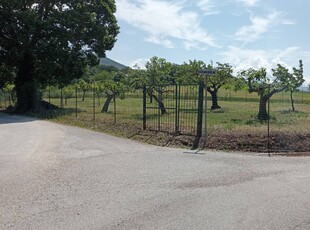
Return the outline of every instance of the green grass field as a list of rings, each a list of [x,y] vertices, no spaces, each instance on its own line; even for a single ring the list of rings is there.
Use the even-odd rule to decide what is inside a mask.
[[[267,124],[259,122],[256,118],[258,112],[259,98],[256,94],[249,94],[244,91],[237,92],[226,90],[219,91],[219,104],[223,109],[216,111],[210,111],[211,102],[209,97],[207,101],[207,128],[210,132],[214,129],[225,129],[229,130],[238,129],[252,130],[255,131],[265,127]],[[82,94],[80,91],[77,98],[77,116],[80,118],[98,121],[107,120],[115,122],[127,122],[136,124],[142,126],[142,106],[143,102],[141,93],[130,93],[124,100],[116,99],[116,103],[111,102],[108,113],[101,113],[101,109],[105,100],[104,97],[94,99],[93,95],[90,91],[86,96],[84,101],[82,101]],[[280,93],[273,96],[270,102],[270,113],[271,117],[270,122],[272,129],[303,132],[309,132],[310,128],[310,92],[298,92],[294,94],[296,111],[292,112],[288,93]],[[45,101],[49,101],[53,104],[65,108],[64,113],[66,117],[76,118],[76,98],[63,99],[62,104],[60,98],[51,98],[49,99],[45,97]],[[188,116],[189,111],[180,114],[180,125],[192,126],[196,126],[196,112]],[[161,122],[166,126],[173,126],[175,122],[175,116],[174,109],[168,109],[168,114],[161,116]],[[158,109],[147,109],[147,120],[149,124],[156,123],[158,119]],[[182,99],[187,103],[194,108],[196,108],[196,100],[188,99]],[[167,99],[165,103],[168,108],[173,108],[175,102]],[[194,131],[196,127],[188,127]],[[152,106],[148,102],[148,106]]]
[[[143,118],[143,101],[141,92],[128,93],[124,100],[116,98],[115,104],[112,100],[108,113],[100,113],[105,99],[102,95],[99,99],[91,92],[87,93],[83,102],[82,99],[82,92],[78,92],[77,98],[72,94],[70,98],[61,100],[59,91],[46,94],[44,100],[64,109],[44,110],[43,117],[51,118],[59,122],[105,132],[115,135],[147,142],[152,144],[165,145],[172,142],[177,146],[190,146],[197,131],[197,100],[194,94],[188,94],[181,97],[179,119],[176,118],[175,107],[176,100],[168,93],[164,98],[164,102],[167,109],[167,114],[160,116],[156,103],[150,104],[147,98],[147,130],[154,130],[149,133],[142,130]],[[259,103],[259,98],[257,94],[249,94],[245,91],[236,92],[222,89],[219,93],[219,104],[222,108],[215,111],[210,111],[211,100],[208,95],[206,113],[203,114],[203,135],[201,140],[204,140],[203,147],[230,150],[255,151],[266,151],[268,122],[259,122],[257,118]],[[269,126],[271,151],[302,151],[310,152],[310,92],[299,92],[294,94],[296,112],[292,112],[290,99],[288,93],[280,93],[273,96],[270,101],[270,121]],[[183,135],[174,136],[177,126]],[[158,130],[166,132],[152,132]]]

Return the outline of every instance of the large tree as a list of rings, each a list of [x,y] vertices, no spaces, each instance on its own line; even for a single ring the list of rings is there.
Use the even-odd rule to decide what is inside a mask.
[[[207,85],[207,91],[211,94],[212,100],[212,104],[211,109],[213,110],[221,108],[218,103],[218,92],[220,88],[229,83],[233,81],[233,74],[232,76],[233,71],[232,66],[231,66],[227,63],[222,64],[222,63],[217,62],[217,66],[215,69],[216,71],[214,75],[211,75],[206,77]],[[209,66],[210,69],[213,66]]]
[[[232,71],[233,73],[232,67],[227,63],[222,64],[222,63],[217,62],[217,67],[214,68],[212,65],[205,66],[207,65],[202,61],[194,60],[190,60],[189,63],[185,63],[181,66],[181,70],[179,74],[179,78],[178,78],[180,82],[192,84],[193,83],[197,83],[200,81],[205,80],[207,85],[206,90],[211,94],[212,100],[212,104],[211,109],[213,110],[221,108],[218,103],[218,93],[219,89],[233,80]],[[215,70],[215,74],[206,76],[198,75],[199,70],[206,69],[206,68]]]
[[[34,0],[2,0],[0,4],[0,62],[7,68],[15,72],[14,82],[17,95],[17,101],[16,108],[20,111],[24,111],[35,107],[38,98],[37,89],[51,83],[67,84],[74,78],[81,76],[86,65],[95,65],[98,61],[98,57],[105,57],[105,50],[111,50],[115,42],[119,30],[116,19],[114,15],[116,9],[114,0],[103,0],[99,1],[95,0],[48,0],[44,1]]]
[[[260,97],[259,109],[258,118],[260,120],[269,120],[269,115],[267,111],[267,103],[270,98],[275,94],[285,90],[288,90],[294,80],[302,74],[302,63],[300,60],[300,69],[293,68],[293,73],[290,73],[288,69],[278,63],[277,67],[274,69],[272,69],[272,76],[268,77],[267,73],[265,68],[261,68],[257,70],[250,68],[240,72],[239,75],[241,77],[247,82],[248,88],[249,93],[257,92]]]
[[[167,61],[163,58],[161,58],[154,56],[145,64],[146,70],[140,73],[142,77],[142,84],[147,85],[147,93],[149,96],[152,103],[153,98],[158,104],[159,109],[160,107],[161,114],[165,114],[167,113],[164,101],[163,94],[166,92],[164,87],[168,84],[174,83],[174,78],[175,66],[171,63]]]
[[[116,69],[110,68],[105,68],[102,70],[93,77],[93,79],[95,83],[95,91],[97,92],[97,96],[99,96],[102,92],[106,97],[106,99],[102,107],[101,112],[104,113],[108,112],[110,104],[113,99],[115,104],[115,98],[118,97],[124,100],[126,92],[128,92],[130,88],[130,85],[128,77],[127,78],[129,69],[118,70]]]

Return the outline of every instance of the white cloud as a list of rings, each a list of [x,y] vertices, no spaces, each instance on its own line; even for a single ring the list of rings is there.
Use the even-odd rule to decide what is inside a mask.
[[[169,48],[174,47],[174,45],[171,39],[178,39],[188,43],[197,43],[203,46],[209,45],[207,46],[217,47],[214,37],[206,32],[206,30],[201,27],[200,18],[197,12],[189,11],[184,11],[183,1],[173,1],[175,2],[160,0],[137,0],[133,1],[125,0],[116,1],[118,11],[116,15],[118,19],[125,21],[135,27],[148,33],[147,41],[162,45]]]
[[[256,5],[257,5],[258,2],[260,2],[260,0],[238,0],[238,1],[243,3],[245,6],[252,7]]]
[[[197,6],[204,12],[204,15],[212,15],[220,13],[218,12],[220,11],[216,10],[216,4],[212,1],[214,0],[200,0],[197,2]]]
[[[279,23],[279,18],[281,15],[281,13],[275,11],[271,13],[266,17],[251,17],[250,19],[252,23],[251,25],[241,27],[235,34],[237,40],[238,40],[246,42],[252,42],[257,40],[260,36],[268,31],[268,29],[274,25]]]
[[[166,40],[164,36],[160,36],[152,34],[150,36],[146,38],[146,42],[147,41],[157,44],[162,45],[167,48],[174,48],[174,45],[171,40],[167,39]]]
[[[145,67],[146,63],[151,59],[138,58],[140,59],[137,59],[131,62],[131,64],[129,66],[132,68],[136,68],[145,69]]]
[[[282,24],[287,25],[294,25],[297,23],[293,20],[287,19],[283,19],[282,22]]]
[[[290,69],[292,68],[292,66],[298,67],[298,59],[292,60],[292,56],[298,56],[299,47],[289,47],[284,50],[276,50],[278,49],[270,50],[266,50],[242,49],[238,47],[230,46],[227,51],[223,52],[222,54],[224,61],[229,63],[234,66],[236,74],[239,70],[243,70],[251,67],[257,69],[263,67],[267,68],[267,72],[271,73],[271,69],[275,67],[278,63]]]

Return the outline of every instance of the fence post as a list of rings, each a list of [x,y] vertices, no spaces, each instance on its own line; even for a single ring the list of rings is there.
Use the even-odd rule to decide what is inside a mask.
[[[175,133],[178,134],[180,133],[179,128],[179,93],[178,86],[179,88],[178,84],[175,84],[175,115],[176,113],[175,118]]]
[[[198,106],[197,121],[197,130],[196,137],[193,144],[192,149],[197,149],[199,144],[200,139],[202,135],[202,131],[203,117],[203,99],[204,87],[204,83],[202,80],[199,84],[198,102]]]
[[[143,89],[143,130],[146,130],[146,87],[144,84]]]
[[[94,83],[92,83],[93,89],[93,121],[95,121],[95,88]]]
[[[75,91],[75,113],[77,119],[78,116],[78,88],[76,84]]]
[[[49,84],[48,89],[48,97],[49,107],[50,109],[51,99],[51,88],[50,90],[51,86]]]
[[[7,100],[6,95],[6,93],[4,93],[4,104],[6,109],[7,107],[7,103],[6,98]]]
[[[114,123],[116,123],[117,117],[116,104],[116,96],[115,92],[113,96],[114,108]]]
[[[61,88],[61,93],[60,97],[61,95],[60,102],[60,106],[62,110],[63,106],[63,88]]]
[[[161,129],[161,107],[159,103],[157,102],[158,109],[157,110],[158,119],[157,120],[157,131],[160,131]],[[159,91],[158,90],[157,96],[160,100],[161,98],[161,96]]]
[[[0,95],[0,108],[2,108],[2,100],[3,94],[1,90]]]
[[[268,99],[268,120],[267,127],[268,137],[267,142],[268,154],[269,158],[271,156],[270,153],[270,96]],[[270,84],[268,84],[268,94],[270,94]]]

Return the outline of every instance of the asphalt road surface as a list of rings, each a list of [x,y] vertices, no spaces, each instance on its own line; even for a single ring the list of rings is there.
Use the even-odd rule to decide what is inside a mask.
[[[122,229],[160,229],[164,230],[181,229],[310,229],[310,157],[269,157],[263,155],[228,153],[208,151],[192,154],[183,149],[174,149],[151,146],[98,133],[25,117],[0,114],[0,229],[14,229],[18,230],[31,229],[97,230]]]

